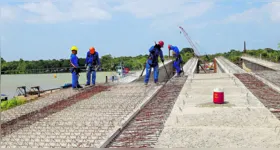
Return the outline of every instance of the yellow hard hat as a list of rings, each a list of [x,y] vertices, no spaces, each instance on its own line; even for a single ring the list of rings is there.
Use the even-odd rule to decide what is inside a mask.
[[[71,49],[71,51],[75,50],[73,51],[78,51],[78,48],[76,46],[72,46]]]

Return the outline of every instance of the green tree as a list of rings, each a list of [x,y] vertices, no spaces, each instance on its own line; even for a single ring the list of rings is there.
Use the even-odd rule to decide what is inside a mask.
[[[25,73],[26,69],[26,64],[24,60],[22,58],[21,60],[20,58],[19,63],[16,69],[18,72],[16,73]]]
[[[1,56],[1,64],[7,63],[6,62]]]
[[[114,65],[113,61],[113,57],[109,54],[110,55],[105,55],[101,57],[100,62],[101,60],[102,69],[106,71],[114,70],[113,69]]]

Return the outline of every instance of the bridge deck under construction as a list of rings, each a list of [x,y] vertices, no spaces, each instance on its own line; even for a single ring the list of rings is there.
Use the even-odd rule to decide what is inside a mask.
[[[1,148],[117,148],[130,148],[135,147],[140,148],[144,147],[155,148],[259,148],[280,148],[280,122],[277,118],[280,113],[280,94],[276,89],[259,80],[256,75],[250,74],[223,58],[217,58],[218,68],[221,73],[203,74],[194,74],[198,62],[197,58],[192,58],[183,66],[185,73],[183,77],[172,77],[172,61],[167,61],[166,68],[162,66],[160,72],[162,80],[159,85],[154,84],[151,79],[147,87],[143,83],[143,77],[139,78],[139,72],[123,81],[110,84],[87,88],[81,91],[63,90],[42,99],[16,107],[1,113]],[[225,103],[221,105],[216,105],[212,103],[213,91],[216,87],[224,88],[225,98]],[[167,70],[168,75],[164,74]]]

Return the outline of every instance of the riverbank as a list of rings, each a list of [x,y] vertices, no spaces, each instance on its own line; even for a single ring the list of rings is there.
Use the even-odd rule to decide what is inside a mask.
[[[17,95],[16,88],[22,86],[26,86],[28,92],[30,89],[30,87],[35,86],[40,86],[41,90],[45,90],[54,88],[58,88],[62,86],[66,83],[71,83],[71,74],[67,73],[60,73],[56,74],[52,73],[53,74],[28,74],[8,75],[1,75],[2,80],[1,81],[1,93],[7,95],[9,99],[10,99]],[[111,76],[117,73],[113,72],[97,72],[97,77],[96,82],[99,83],[105,83],[105,77],[107,76]],[[80,76],[79,81],[82,85],[86,83],[86,73],[81,73]],[[56,75],[56,78],[53,76]]]

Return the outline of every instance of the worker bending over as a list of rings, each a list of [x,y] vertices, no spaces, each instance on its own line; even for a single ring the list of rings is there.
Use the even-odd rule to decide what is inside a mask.
[[[163,53],[161,49],[164,45],[164,43],[163,41],[159,41],[158,44],[156,44],[149,49],[150,54],[149,55],[148,59],[146,63],[146,74],[144,82],[145,82],[145,85],[149,84],[148,83],[151,71],[151,68],[154,68],[154,83],[156,83],[158,82],[159,70],[158,61],[158,57],[159,55],[163,64],[164,62]]]
[[[168,45],[168,49],[171,50],[173,50],[173,55],[175,58],[175,62],[174,60],[173,66],[176,70],[177,77],[181,75],[180,74],[184,71],[181,70],[180,64],[182,63],[182,59],[178,48],[177,46]]]
[[[89,52],[88,50],[86,58],[85,63],[87,74],[87,81],[86,86],[90,85],[90,80],[92,75],[92,85],[95,85],[96,77],[96,72],[100,66],[100,63],[99,56],[98,52],[96,52],[94,47],[90,47]]]
[[[72,53],[70,57],[70,62],[71,68],[70,70],[72,74],[72,87],[73,89],[82,88],[79,83],[78,80],[80,71],[79,64],[79,60],[77,56],[77,54],[78,48],[76,46],[72,46],[71,49]]]

